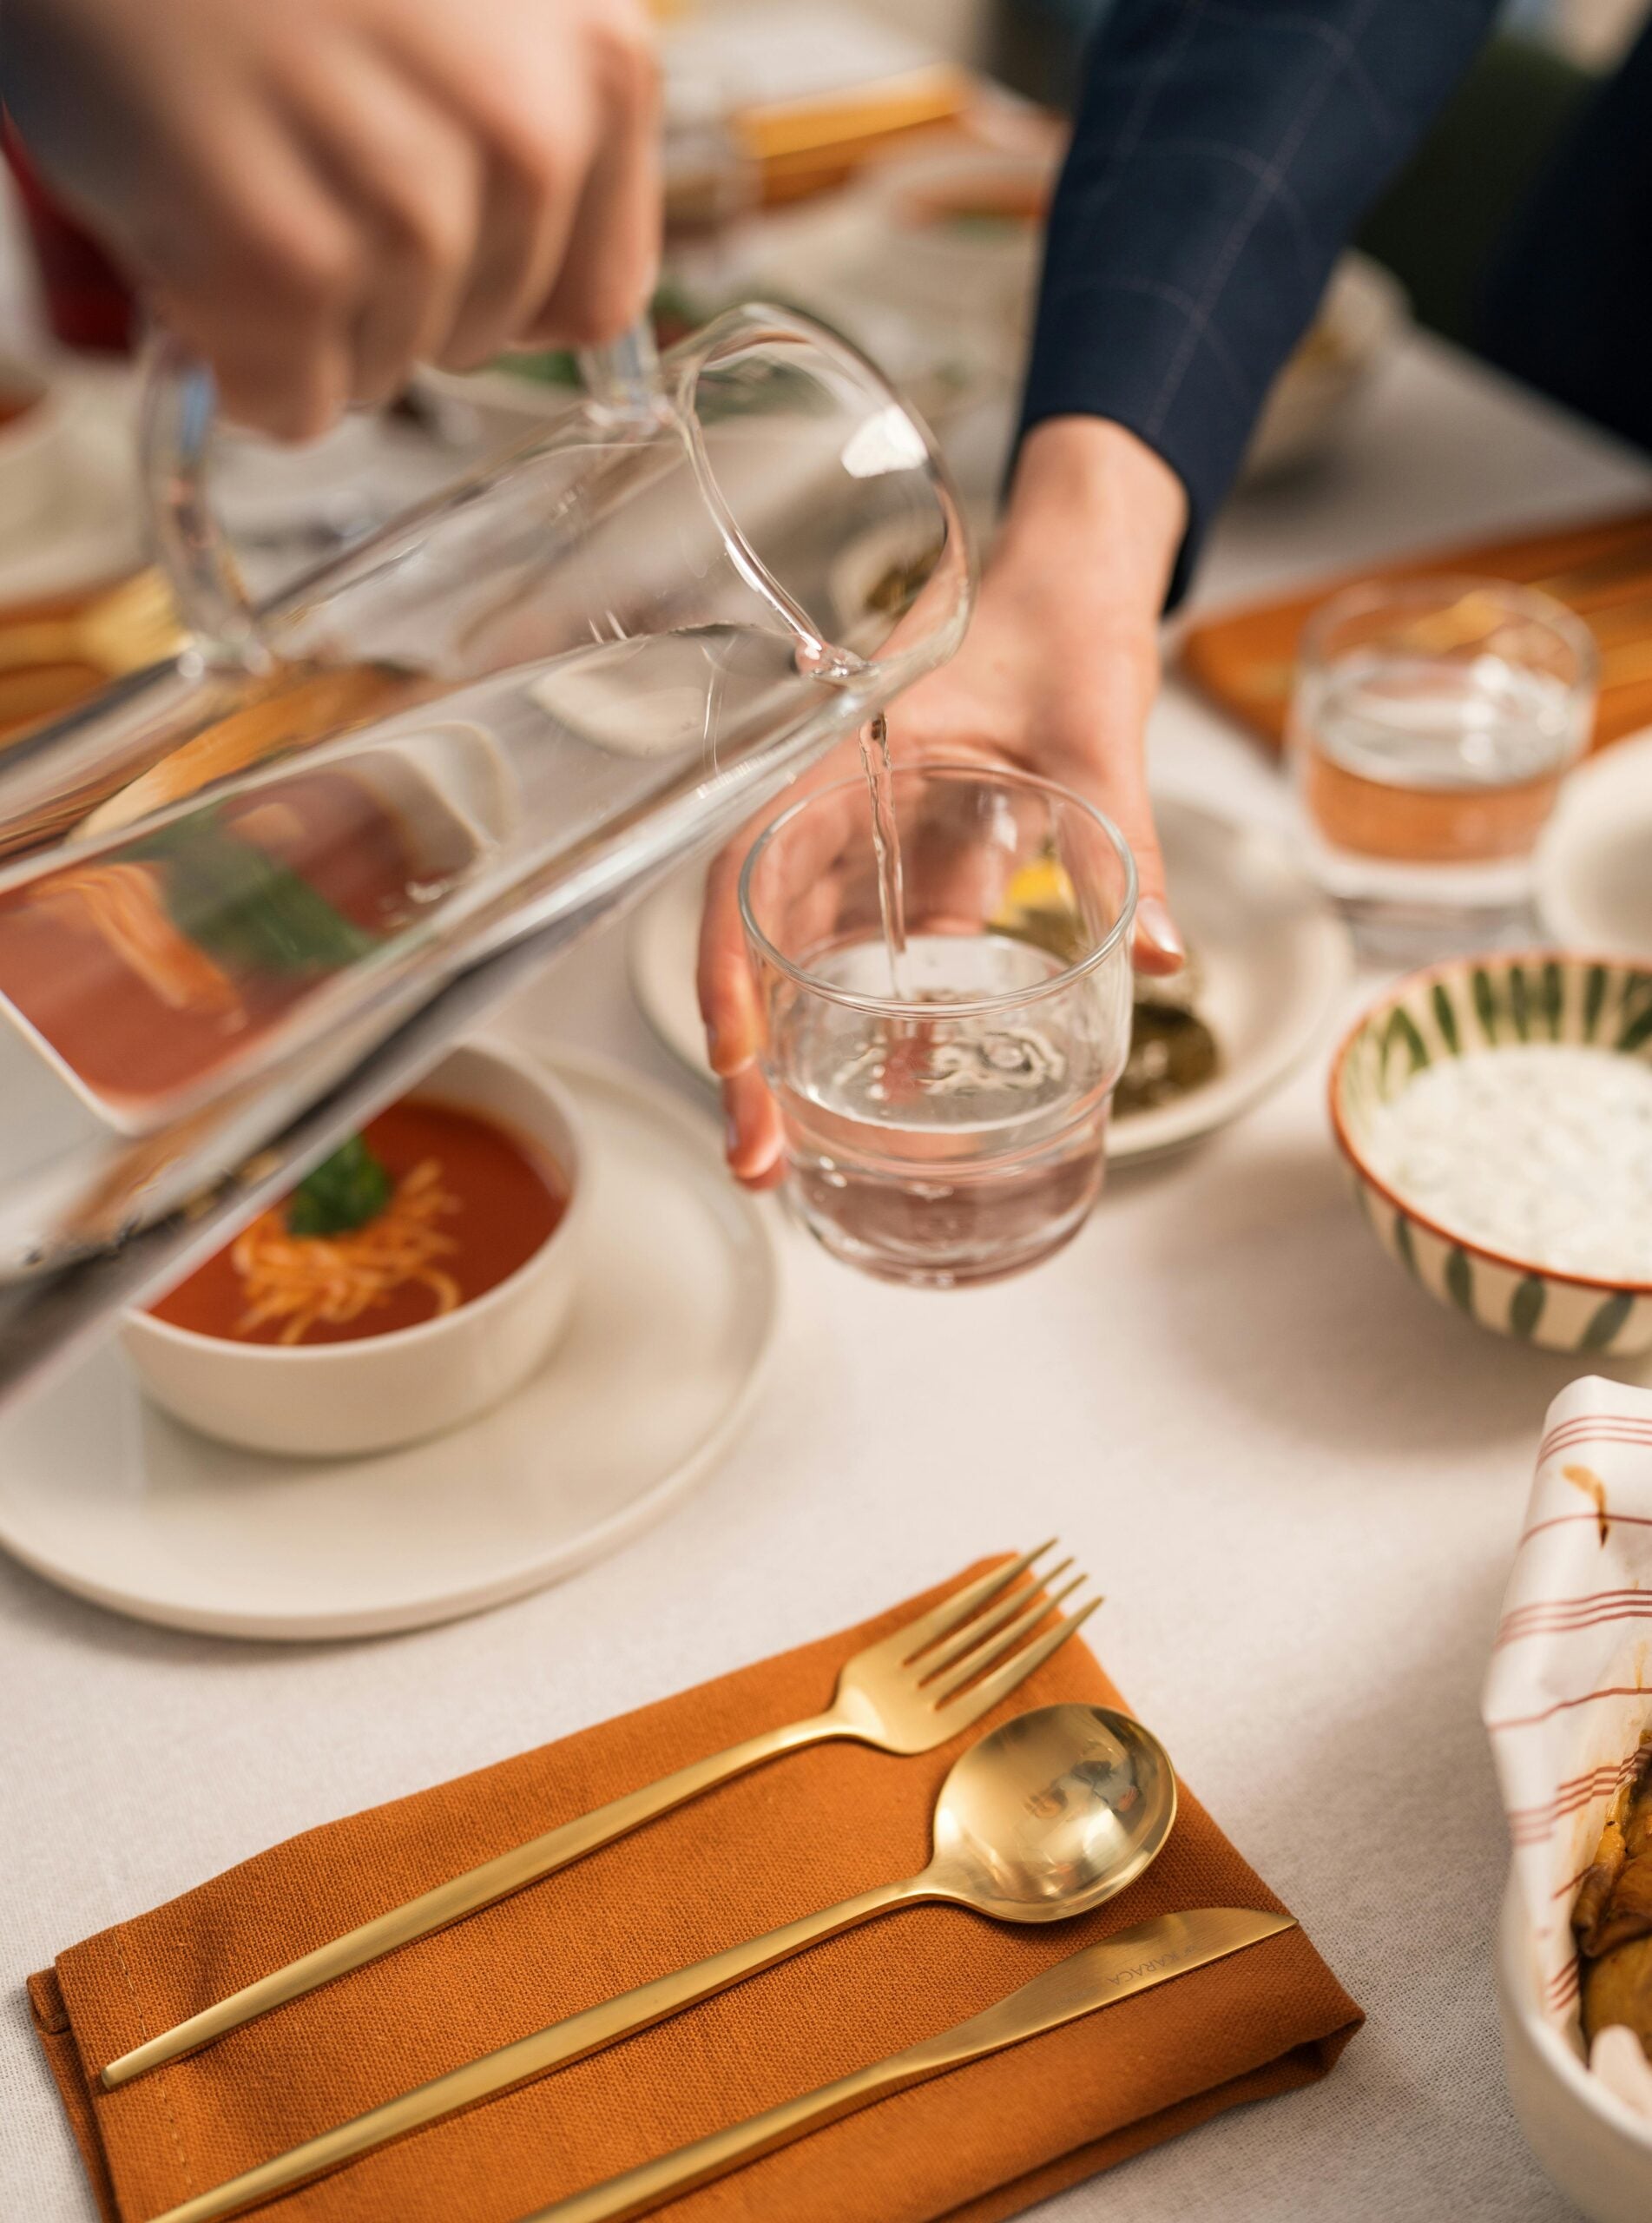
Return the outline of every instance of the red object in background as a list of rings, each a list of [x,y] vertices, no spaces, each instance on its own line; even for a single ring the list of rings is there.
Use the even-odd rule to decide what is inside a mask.
[[[16,180],[44,294],[50,327],[58,340],[73,348],[121,353],[130,352],[137,329],[137,313],[131,293],[99,246],[56,201],[33,170],[9,116],[0,122],[0,146]]]

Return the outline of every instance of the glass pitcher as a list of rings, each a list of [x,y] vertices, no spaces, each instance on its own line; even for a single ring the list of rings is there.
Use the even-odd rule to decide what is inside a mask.
[[[156,544],[193,639],[182,656],[18,743],[0,763],[0,1393],[94,1329],[103,1315],[182,1271],[398,1089],[547,957],[743,816],[955,647],[968,617],[973,566],[958,504],[927,431],[861,355],[807,319],[758,306],[727,313],[656,365],[639,341],[602,358],[582,403],[254,611],[204,496],[211,382],[163,348],[144,399],[142,453]]]

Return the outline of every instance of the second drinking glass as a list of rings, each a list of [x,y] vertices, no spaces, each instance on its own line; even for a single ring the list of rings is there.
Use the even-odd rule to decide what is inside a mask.
[[[1597,656],[1587,626],[1548,594],[1492,579],[1435,577],[1353,586],[1314,612],[1302,639],[1288,736],[1314,864],[1322,884],[1341,903],[1369,956],[1411,963],[1529,933],[1533,849],[1567,773],[1586,746],[1595,704]]]
[[[832,1254],[884,1278],[937,1289],[996,1279],[1032,1265],[1065,1244],[1084,1222],[1102,1183],[1107,1112],[1128,1052],[1131,1013],[1130,938],[1137,886],[1129,848],[1115,828],[1076,795],[1033,777],[971,765],[896,770],[891,782],[900,854],[881,879],[869,786],[850,780],[798,802],[759,838],[741,875],[741,911],[767,1019],[764,1069],[786,1121],[789,1198],[802,1221]]]

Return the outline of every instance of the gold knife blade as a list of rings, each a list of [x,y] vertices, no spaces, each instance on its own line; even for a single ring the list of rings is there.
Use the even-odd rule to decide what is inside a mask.
[[[1292,1916],[1236,1909],[1204,1909],[1155,1918],[1068,1957],[998,2002],[940,2035],[848,2076],[542,2209],[523,2223],[624,2223],[885,2096],[1028,2040],[1296,1927]]]

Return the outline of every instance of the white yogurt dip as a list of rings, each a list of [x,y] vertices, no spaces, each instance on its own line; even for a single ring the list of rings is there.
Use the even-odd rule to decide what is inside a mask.
[[[1364,1149],[1372,1171],[1404,1202],[1455,1237],[1556,1271],[1622,1282],[1652,1282],[1652,1066],[1632,1056],[1592,1047],[1529,1045],[1443,1059],[1423,1071],[1372,1118]]]

